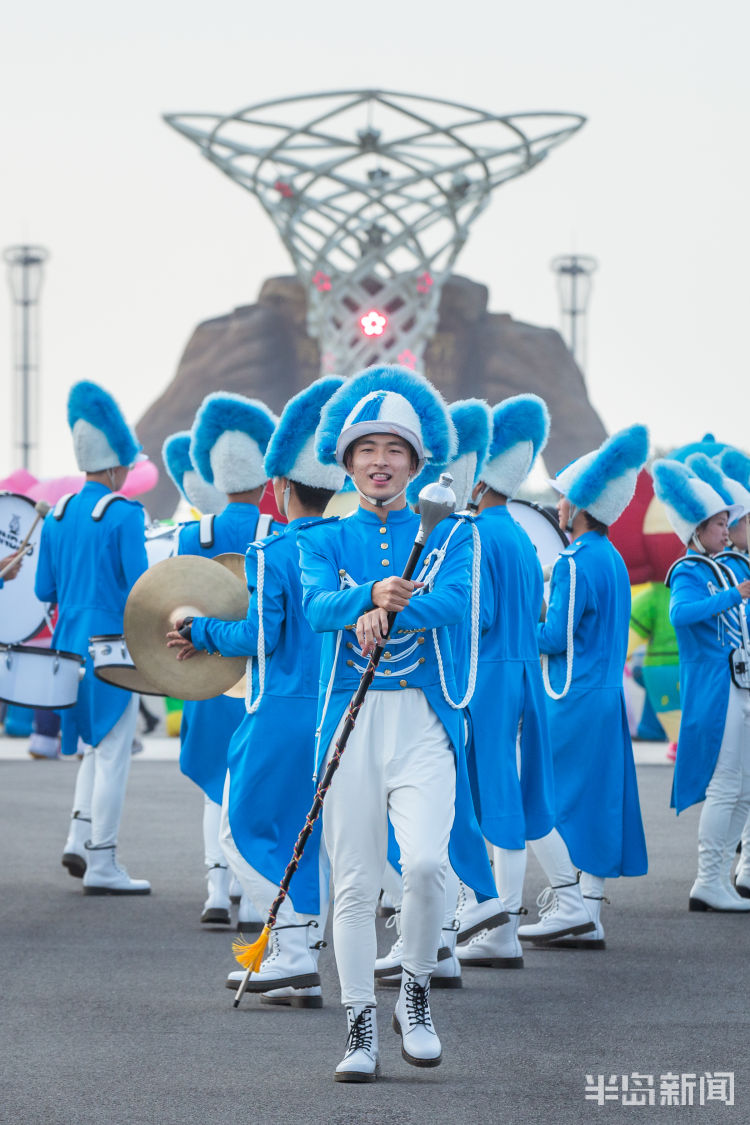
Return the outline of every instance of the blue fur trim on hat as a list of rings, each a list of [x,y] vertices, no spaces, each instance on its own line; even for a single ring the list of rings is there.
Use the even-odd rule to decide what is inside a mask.
[[[580,509],[589,509],[603,492],[609,483],[623,476],[629,471],[637,471],[647,462],[649,443],[648,431],[645,426],[637,424],[620,431],[603,443],[594,459],[571,485],[567,492],[567,500]]]
[[[728,447],[721,454],[718,460],[723,473],[750,491],[750,458],[736,448]]]
[[[162,447],[162,459],[168,474],[177,488],[184,496],[183,485],[183,479],[186,472],[195,469],[189,454],[191,435],[189,431],[181,431],[173,434],[166,438]]]
[[[269,478],[287,476],[306,442],[316,431],[324,407],[334,394],[345,382],[344,377],[331,375],[320,378],[289,400],[285,407],[267,448],[264,465]]]
[[[520,442],[531,442],[533,449],[533,462],[546,444],[549,432],[550,420],[546,403],[538,396],[531,394],[523,394],[508,398],[496,406],[492,412],[492,435],[487,456],[488,461],[493,459]]]
[[[689,456],[685,463],[692,472],[716,491],[722,499],[730,505],[734,504],[735,500],[727,486],[727,481],[724,474],[715,461],[704,453],[697,453]]]
[[[670,459],[662,459],[654,462],[652,469],[655,494],[660,501],[672,509],[685,521],[696,526],[705,518],[704,505],[689,487],[689,483],[695,476],[688,467],[681,462]]]
[[[119,459],[120,466],[131,466],[142,449],[135,435],[126,421],[119,406],[111,394],[95,383],[88,381],[81,381],[73,385],[69,393],[67,407],[68,423],[71,431],[78,420],[83,420],[104,433],[109,444]]]
[[[717,441],[715,437],[712,433],[706,433],[700,441],[688,443],[670,453],[669,460],[685,463],[690,455],[697,453],[703,453],[709,457],[717,457],[728,447],[726,443]]]
[[[456,437],[442,396],[425,378],[405,368],[397,366],[370,367],[347,380],[325,406],[317,431],[316,450],[318,458],[325,464],[335,464],[337,442],[348,416],[360,400],[377,391],[390,391],[401,395],[408,400],[420,418],[423,439],[431,463],[445,463],[455,455]]]
[[[229,392],[215,392],[205,397],[197,413],[192,429],[190,455],[195,467],[203,478],[213,485],[214,476],[210,458],[211,450],[220,436],[227,431],[238,431],[245,434],[253,440],[259,448],[261,455],[265,453],[276,424],[275,416],[262,402]]]
[[[448,410],[456,430],[458,445],[453,461],[467,453],[473,452],[477,453],[477,467],[483,462],[489,445],[492,420],[490,408],[484,400],[473,398],[457,401],[449,405]],[[421,488],[438,480],[441,473],[450,469],[450,464],[427,464],[422,470],[410,483],[407,489],[407,499],[410,504],[416,505]]]

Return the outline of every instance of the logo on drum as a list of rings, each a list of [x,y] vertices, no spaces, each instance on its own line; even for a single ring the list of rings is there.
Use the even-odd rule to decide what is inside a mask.
[[[9,534],[16,536],[20,533],[20,516],[16,515],[13,515],[10,520],[9,525]]]

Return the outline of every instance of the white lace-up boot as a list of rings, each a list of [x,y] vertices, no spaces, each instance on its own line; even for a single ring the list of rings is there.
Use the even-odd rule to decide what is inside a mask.
[[[231,903],[236,905],[240,903],[242,896],[242,889],[238,879],[237,879],[236,875],[232,874],[229,889],[229,896]]]
[[[139,879],[132,879],[116,859],[116,845],[92,845],[87,842],[86,847],[88,858],[87,866],[83,879],[83,893],[87,895],[141,895],[150,893],[151,887],[147,880]]]
[[[309,1009],[319,1009],[323,1007],[322,991],[320,986],[313,986],[305,988],[294,988],[290,986],[285,988],[273,989],[261,994],[261,1004]]]
[[[457,940],[459,944],[467,942],[475,935],[486,929],[491,929],[508,923],[509,916],[500,897],[479,903],[474,894],[460,881],[456,916],[458,924]]]
[[[437,955],[437,963],[431,977],[432,988],[462,988],[461,965],[459,959],[456,955],[456,942],[457,932],[455,926],[441,929],[441,942]],[[400,987],[402,978],[403,940],[400,933],[400,909],[386,921],[386,927],[395,925],[398,935],[387,955],[376,960],[374,976],[377,984],[386,987]]]
[[[469,941],[458,946],[457,952],[460,963],[465,966],[511,969],[524,968],[523,953],[518,937],[518,931],[521,917],[529,912],[522,907],[517,911],[508,911],[509,919],[508,924],[478,931]]]
[[[387,978],[396,979],[400,984],[401,963],[403,952],[403,940],[401,934],[401,911],[397,908],[387,919],[385,923],[385,929],[396,928],[396,937],[388,953],[375,960],[374,974],[376,981],[383,983]]]
[[[351,1005],[346,1008],[348,1031],[344,1056],[334,1072],[334,1081],[343,1082],[361,1083],[375,1081],[378,1069],[378,1036],[375,1006]]]
[[[264,922],[254,905],[250,897],[243,893],[241,896],[238,911],[237,931],[241,933],[250,934],[260,934],[263,928]]]
[[[430,978],[427,974],[416,976],[403,968],[401,987],[392,1022],[393,1029],[401,1036],[401,1053],[405,1061],[414,1066],[421,1067],[434,1067],[440,1064],[442,1057],[441,1044],[432,1023],[429,1001],[430,993]]]
[[[203,924],[230,924],[229,873],[226,865],[214,864],[209,869],[207,873],[208,895],[204,905],[200,920]]]
[[[91,817],[84,817],[77,811],[72,815],[68,835],[64,847],[61,863],[73,877],[82,878],[86,870],[87,864],[87,856],[85,845],[91,834]]]
[[[589,895],[583,894],[583,900],[594,927],[591,931],[556,940],[555,945],[564,948],[571,948],[593,950],[604,950],[606,947],[604,931],[601,921],[601,908],[604,901],[609,905],[610,899],[600,895]]]
[[[318,951],[325,943],[316,939],[317,923],[311,922],[304,924],[277,926],[272,929],[267,953],[257,973],[251,973],[246,990],[251,993],[260,993],[283,988],[301,989],[320,985],[317,961]],[[225,983],[227,988],[237,990],[245,974],[242,969],[229,974]]]
[[[584,903],[578,879],[576,882],[546,887],[536,899],[540,910],[539,922],[521,926],[518,930],[518,935],[521,941],[529,941],[535,944],[546,944],[559,938],[572,937],[594,931],[595,926]]]

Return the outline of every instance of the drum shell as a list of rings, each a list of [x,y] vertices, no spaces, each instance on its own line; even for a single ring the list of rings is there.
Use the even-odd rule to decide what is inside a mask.
[[[83,660],[79,655],[53,649],[19,645],[0,645],[0,699],[6,702],[31,708],[60,710],[74,706],[77,701],[78,689],[83,670]]]
[[[102,635],[89,637],[89,651],[95,676],[102,681],[116,687],[139,694],[159,696],[163,697],[164,693],[150,683],[136,667],[129,653],[124,635]]]
[[[539,505],[531,501],[513,499],[508,501],[507,507],[511,516],[524,530],[531,540],[543,570],[553,565],[559,555],[569,544],[569,540],[552,515]],[[549,602],[549,590],[550,584],[548,579],[545,583],[545,599]]]
[[[177,554],[180,525],[168,525],[166,526],[147,529],[145,536],[145,544],[149,567],[167,558],[173,557]]]

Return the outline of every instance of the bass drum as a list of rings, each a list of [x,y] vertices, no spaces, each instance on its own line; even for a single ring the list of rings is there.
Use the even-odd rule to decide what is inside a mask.
[[[0,700],[17,705],[38,709],[62,709],[74,706],[77,700],[79,683],[83,673],[83,659],[78,655],[57,650],[32,646],[12,645],[8,646],[0,645]]]
[[[42,525],[41,520],[34,530],[17,576],[0,588],[0,642],[7,644],[16,644],[34,637],[45,624],[47,606],[36,598],[34,587]],[[0,494],[0,558],[5,558],[19,548],[37,515],[33,501],[25,496],[3,490]]]
[[[568,538],[560,528],[555,517],[539,505],[530,501],[515,499],[507,501],[508,509],[513,519],[526,531],[534,546],[541,565],[545,573],[545,600],[549,602],[549,580],[546,576],[561,552],[569,545]]]
[[[122,689],[140,694],[164,696],[162,692],[147,680],[145,676],[137,669],[129,653],[124,635],[102,635],[89,637],[89,654],[92,658],[94,673],[98,679]]]

